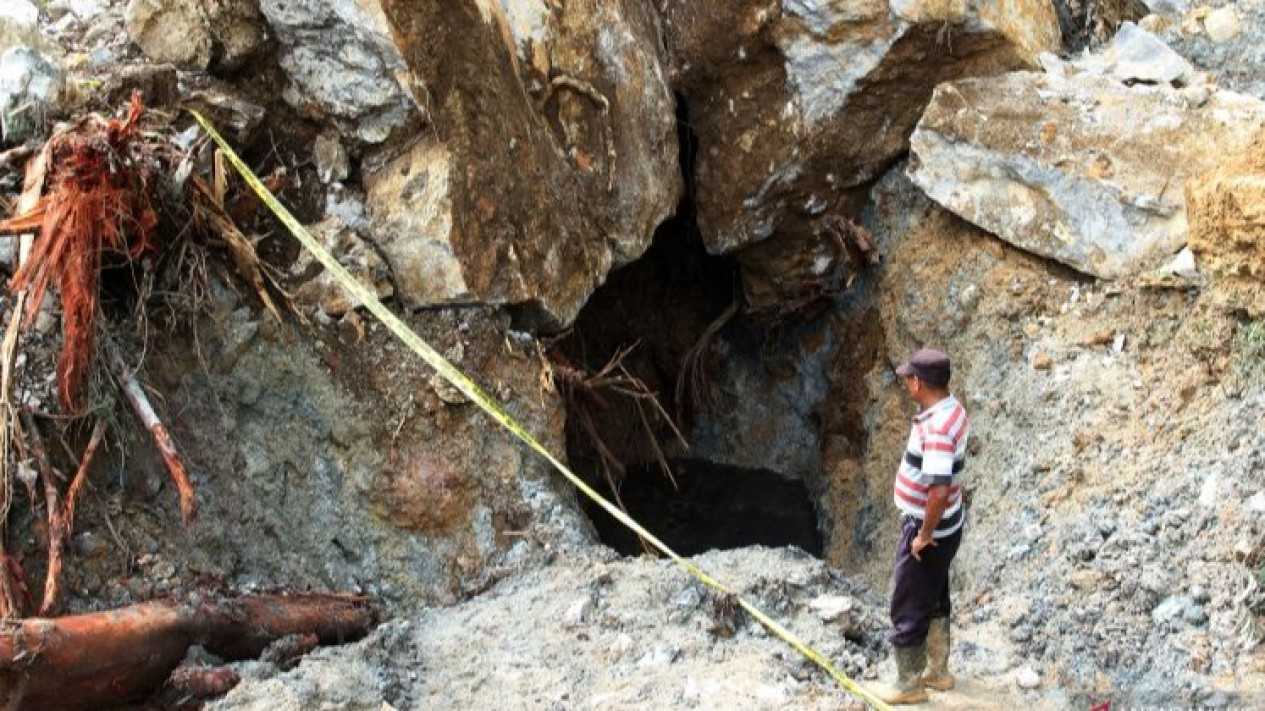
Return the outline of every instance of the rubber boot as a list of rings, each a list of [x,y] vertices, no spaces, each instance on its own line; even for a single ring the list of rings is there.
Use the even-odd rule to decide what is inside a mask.
[[[951,645],[950,622],[948,617],[934,617],[931,621],[926,641],[927,659],[927,670],[923,677],[923,681],[926,687],[939,691],[947,691],[953,689],[955,685],[955,679],[948,671],[948,659]]]
[[[892,691],[882,698],[888,705],[908,705],[926,703],[929,699],[922,678],[922,674],[926,665],[926,644],[920,644],[915,646],[901,647],[893,646],[893,655],[897,665],[898,677]]]

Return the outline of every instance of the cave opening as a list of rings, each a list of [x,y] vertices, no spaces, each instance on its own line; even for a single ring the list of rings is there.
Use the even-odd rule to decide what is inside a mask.
[[[605,495],[682,555],[753,545],[796,546],[819,557],[823,548],[815,505],[800,466],[744,456],[728,443],[763,425],[734,417],[732,380],[737,376],[736,362],[746,363],[745,374],[767,358],[768,334],[742,313],[737,265],[729,258],[708,254],[700,231],[691,187],[696,146],[684,101],[678,97],[678,134],[685,191],[675,215],[660,226],[643,257],[613,272],[585,305],[572,328],[550,349],[556,373],[560,368],[592,377],[607,372],[607,379],[633,378],[657,396],[658,405],[619,392],[629,388],[588,383],[563,389],[567,404],[567,453],[570,463]],[[636,555],[645,551],[636,536],[587,499],[581,503],[602,542],[624,555]]]

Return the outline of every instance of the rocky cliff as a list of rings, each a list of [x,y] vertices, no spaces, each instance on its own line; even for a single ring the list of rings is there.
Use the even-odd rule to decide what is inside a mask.
[[[839,666],[869,683],[883,667],[884,596],[896,531],[890,487],[912,410],[891,367],[920,344],[945,348],[955,359],[954,389],[973,414],[969,533],[953,577],[960,691],[937,697],[943,708],[1086,707],[1099,703],[1222,706],[1262,704],[1262,454],[1265,450],[1265,281],[1260,183],[1265,177],[1260,11],[1241,4],[1105,3],[899,0],[610,0],[598,3],[545,0],[9,0],[0,11],[0,201],[17,203],[25,162],[56,122],[90,110],[113,111],[137,89],[194,153],[204,148],[183,107],[206,112],[340,261],[451,361],[473,376],[539,439],[613,496],[660,502],[633,491],[649,477],[734,477],[699,488],[673,481],[659,515],[687,537],[690,519],[738,486],[736,472],[759,473],[768,486],[806,491],[823,558],[757,548],[700,556],[807,634]],[[321,652],[291,671],[257,662],[222,707],[426,708],[438,703],[532,707],[831,706],[850,703],[825,677],[662,562],[614,558],[571,488],[378,326],[262,211],[238,204],[243,230],[295,307],[280,324],[226,269],[210,271],[192,318],[160,320],[135,354],[190,465],[203,516],[182,527],[159,458],[136,426],[123,424],[96,465],[67,560],[68,611],[108,607],[204,584],[371,593],[396,619],[357,647]],[[16,405],[48,410],[61,307],[52,299],[22,347]],[[20,491],[6,523],[35,549],[48,536]],[[757,493],[724,505],[722,519],[756,520],[781,498]],[[636,382],[657,396],[662,410],[627,395]],[[21,251],[5,237],[0,259],[10,273]],[[734,548],[762,542],[734,524]],[[34,577],[45,564],[33,553],[20,561]]]

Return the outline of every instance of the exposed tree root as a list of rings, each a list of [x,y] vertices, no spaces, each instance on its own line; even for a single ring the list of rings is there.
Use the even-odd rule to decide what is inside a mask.
[[[256,657],[275,640],[291,636],[313,634],[323,644],[338,644],[362,638],[377,622],[377,614],[366,598],[336,595],[200,597],[185,601],[163,600],[143,603],[118,610],[53,619],[34,619],[0,624],[0,709],[93,708],[117,705],[149,694],[163,686],[192,645],[200,645],[212,653],[231,661]],[[210,679],[211,691],[228,685],[230,678]],[[184,671],[179,676],[188,679],[193,675]]]
[[[51,464],[36,422],[30,412],[24,410],[21,414],[26,434],[29,451],[36,462],[44,487],[48,534],[48,563],[44,591],[39,611],[40,615],[50,615],[57,606],[65,545],[72,532],[76,504],[86,485],[87,475],[97,449],[104,435],[106,423],[104,419],[98,419],[75,475],[64,498],[60,495],[58,481],[61,477]]]
[[[623,464],[602,438],[593,421],[592,407],[609,407],[606,395],[617,395],[631,402],[636,410],[650,447],[663,473],[675,486],[676,482],[646,410],[647,406],[667,424],[672,433],[683,446],[688,446],[683,436],[653,391],[640,379],[632,375],[622,363],[637,344],[617,352],[599,372],[591,373],[582,367],[571,364],[561,353],[553,352],[547,362],[552,379],[567,402],[567,411],[588,437],[598,455],[603,476],[618,507],[627,512],[620,493],[620,486],[626,470]],[[643,541],[647,553],[653,554],[653,548]]]
[[[18,478],[24,483],[33,515],[42,499],[47,517],[48,568],[39,613],[47,615],[57,606],[63,558],[92,463],[104,436],[106,416],[97,405],[113,399],[95,389],[107,369],[154,440],[178,491],[182,518],[188,524],[196,515],[195,493],[183,460],[148,395],[106,334],[106,319],[117,314],[114,304],[129,304],[142,350],[147,343],[154,284],[190,263],[200,266],[192,278],[175,276],[169,306],[174,324],[182,312],[199,313],[209,253],[221,250],[278,323],[289,300],[233,217],[257,209],[253,192],[231,200],[222,158],[216,155],[216,168],[208,177],[189,173],[196,158],[169,128],[148,119],[137,95],[117,119],[90,113],[56,131],[43,146],[0,153],[0,162],[27,160],[23,188],[11,219],[0,219],[0,234],[22,237],[19,266],[9,286],[17,301],[0,353],[0,585],[0,620],[20,616],[31,607],[24,574],[8,547],[8,519]],[[32,326],[51,284],[60,296],[63,337],[55,371],[60,411],[39,423],[57,423],[62,435],[89,414],[97,418],[85,451],[77,453],[47,450],[31,412],[18,417],[13,370],[20,332]],[[136,285],[130,294],[109,294],[102,309],[102,272],[128,272]],[[60,471],[75,472],[68,485]]]
[[[185,523],[191,522],[196,515],[196,501],[194,491],[184,464],[167,430],[157,415],[144,389],[116,351],[112,347],[109,354],[111,368],[121,389],[138,417],[151,435],[162,456],[169,473],[178,491],[182,516]]]
[[[49,189],[36,204],[0,226],[0,232],[19,233],[40,229],[30,256],[13,276],[13,290],[31,290],[24,321],[28,327],[33,323],[50,283],[56,284],[63,306],[63,345],[57,364],[59,402],[66,413],[78,413],[84,409],[84,389],[93,359],[100,273],[106,253],[125,255],[130,261],[157,250],[155,231],[159,218],[151,199],[156,190],[158,165],[151,144],[142,138],[139,123],[144,112],[138,95],[134,95],[125,119],[108,119],[88,114],[71,127],[52,136],[40,157],[52,170]]]
[[[11,456],[17,439],[14,435],[18,432],[17,411],[12,400],[13,382],[13,372],[22,312],[26,295],[24,291],[17,295],[10,322],[0,349],[0,524],[6,521],[13,502],[14,474],[12,463],[17,462],[19,457]],[[23,574],[17,560],[8,556],[5,526],[0,525],[0,620],[20,616],[29,602],[29,596],[26,592]]]
[[[706,360],[713,341],[717,335],[739,311],[739,300],[736,296],[729,306],[715,319],[707,327],[683,358],[675,389],[675,401],[678,422],[687,423],[700,411],[711,407],[713,398]]]
[[[62,478],[53,469],[37,423],[29,410],[22,410],[21,415],[28,453],[34,459],[43,487],[46,508],[48,540],[47,567],[43,597],[41,601],[41,614],[48,614],[56,603],[65,541],[69,531],[63,524],[61,518],[62,510],[58,479]]]
[[[850,286],[856,275],[881,262],[881,256],[873,239],[866,228],[857,222],[832,214],[823,218],[823,231],[833,240],[837,253],[846,257],[851,268],[851,272],[847,286]]]
[[[86,485],[88,472],[105,432],[107,421],[103,418],[98,418],[94,426],[89,442],[86,447],[75,475],[68,489],[61,518],[63,524],[66,528],[66,535],[69,536],[73,529],[76,506]],[[40,614],[47,614],[47,611],[42,609]]]

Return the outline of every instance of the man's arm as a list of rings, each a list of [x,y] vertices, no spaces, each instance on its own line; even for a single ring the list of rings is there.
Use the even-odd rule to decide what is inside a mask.
[[[911,553],[916,560],[921,560],[921,551],[927,547],[936,545],[933,534],[948,506],[954,459],[955,443],[952,437],[942,431],[933,430],[926,433],[923,439],[923,473],[930,478],[924,517],[921,529],[917,537],[911,544]]]

